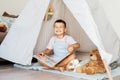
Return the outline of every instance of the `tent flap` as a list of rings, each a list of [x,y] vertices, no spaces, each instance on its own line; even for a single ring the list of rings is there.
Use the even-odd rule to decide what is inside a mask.
[[[116,41],[117,38],[117,40],[119,39],[115,36],[113,36],[116,38],[110,41],[105,41],[108,39],[105,39],[106,36],[109,39],[113,38],[112,37],[112,35],[111,35],[106,32],[106,33],[104,32],[104,34],[106,35],[101,35],[103,32],[100,32],[100,30],[98,30],[103,27],[101,26],[97,25],[97,24],[94,19],[95,16],[92,15],[91,10],[86,1],[84,0],[74,1],[76,0],[63,0],[66,5],[76,19],[79,23],[85,32],[91,40],[97,47],[100,52],[100,54],[102,58],[103,59],[108,63],[106,64],[110,64],[113,60],[112,60],[114,56],[114,58],[114,60],[116,60],[113,53],[109,52],[110,51],[114,50],[112,51],[115,51],[118,55],[119,51],[118,50],[119,46],[118,44],[114,45],[117,49],[112,49],[113,47],[114,46],[108,44],[115,44],[112,42]],[[110,28],[109,32],[114,34],[115,35],[115,34],[113,30],[111,29]],[[107,24],[106,26],[102,26],[105,27],[104,30],[107,30],[108,29]],[[112,50],[110,50],[108,51],[108,48],[107,50],[106,46],[110,48],[110,46]],[[102,9],[100,7],[100,4],[98,8],[95,9]],[[94,12],[95,14],[95,11],[97,12],[96,13],[99,12],[99,11],[95,10]],[[107,44],[103,43],[106,42]],[[98,20],[100,19],[99,17]],[[109,27],[111,27],[110,25]],[[102,37],[104,36],[104,38]],[[101,15],[102,17],[102,14]],[[103,19],[104,21],[104,18]],[[108,37],[109,36],[111,37]],[[118,42],[119,44],[119,41]]]
[[[11,27],[12,27],[9,32],[2,44],[1,43],[0,50],[0,57],[1,57],[10,61],[21,64],[26,65],[31,64],[32,57],[33,53],[33,50],[35,46],[39,32],[41,28],[40,26],[42,25],[42,21],[43,19],[47,8],[50,0],[29,0],[28,4],[26,6],[23,10],[20,15],[16,21]]]

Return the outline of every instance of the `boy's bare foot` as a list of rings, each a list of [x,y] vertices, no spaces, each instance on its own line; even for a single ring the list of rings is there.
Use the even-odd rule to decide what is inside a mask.
[[[64,72],[65,68],[63,67],[59,67],[59,70],[62,72]]]
[[[58,71],[64,72],[65,68],[63,67],[54,67],[55,70],[60,70]]]

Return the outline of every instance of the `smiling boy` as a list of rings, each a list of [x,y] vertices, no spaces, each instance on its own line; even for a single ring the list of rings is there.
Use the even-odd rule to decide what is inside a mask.
[[[53,52],[54,54],[53,53],[54,57],[55,55],[54,60],[57,60],[67,54],[71,54],[63,60],[55,67],[51,68],[52,69],[63,71],[65,66],[67,65],[69,61],[70,61],[76,57],[74,53],[73,53],[75,49],[79,48],[80,46],[80,44],[75,41],[71,36],[65,35],[65,34],[67,30],[66,26],[66,22],[60,19],[58,21],[57,19],[54,23],[54,30],[55,36],[53,36],[50,40],[46,49],[36,54],[39,56],[41,56],[39,57],[46,55],[44,54],[49,54]]]

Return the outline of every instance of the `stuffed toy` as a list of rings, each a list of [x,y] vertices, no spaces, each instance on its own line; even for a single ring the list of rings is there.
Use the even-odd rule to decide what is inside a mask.
[[[72,60],[67,64],[66,69],[67,71],[74,72],[75,66],[76,68],[77,64],[78,66],[80,61],[78,59],[74,59]]]
[[[4,23],[0,23],[0,32],[6,32],[7,30],[7,28],[5,24]]]
[[[100,73],[104,73],[106,71],[103,63],[98,50],[97,49],[95,50],[90,51],[90,61],[84,65],[80,66],[77,66],[75,69],[76,72],[81,73],[85,73],[90,75],[93,74]]]

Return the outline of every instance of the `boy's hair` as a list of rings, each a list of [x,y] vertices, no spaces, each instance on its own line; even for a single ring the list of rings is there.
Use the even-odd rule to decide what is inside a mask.
[[[66,29],[66,22],[64,20],[60,19],[59,19],[55,21],[54,24],[57,23],[63,23]]]

